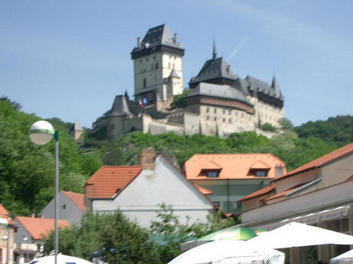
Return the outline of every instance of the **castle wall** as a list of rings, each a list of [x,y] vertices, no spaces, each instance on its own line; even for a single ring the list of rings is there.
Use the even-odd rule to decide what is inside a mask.
[[[184,128],[184,132],[186,135],[190,135],[197,134],[201,133],[200,129],[200,125],[201,119],[199,115],[189,113],[185,113],[183,116]]]
[[[284,118],[284,108],[279,108],[263,102],[259,100],[255,97],[250,97],[249,95],[248,100],[254,105],[255,111],[255,122],[257,122],[260,120],[262,124],[268,123],[274,126],[275,127],[279,127],[279,120]]]

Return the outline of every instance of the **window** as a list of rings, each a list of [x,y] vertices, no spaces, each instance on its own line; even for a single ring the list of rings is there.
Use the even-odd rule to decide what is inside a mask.
[[[231,123],[231,118],[229,118],[229,123]]]
[[[63,204],[62,207],[65,211],[66,208],[66,204]]]
[[[214,121],[216,121],[216,117],[214,117]]]
[[[206,119],[209,120],[209,116],[207,116]]]
[[[155,64],[155,68],[158,69],[159,67],[159,65],[157,61]]]
[[[214,113],[216,113],[216,107],[214,110]]]
[[[143,88],[146,88],[147,84],[146,78],[144,78],[143,81]]]
[[[223,114],[225,114],[225,109],[223,109]]]
[[[267,170],[256,170],[255,172],[255,176],[258,177],[266,177],[267,175]]]
[[[206,110],[207,114],[209,111],[209,107],[207,107]]]
[[[208,171],[207,173],[207,177],[214,178],[214,177],[218,177],[219,175],[219,171]]]
[[[223,122],[225,122],[225,118],[223,118]]]

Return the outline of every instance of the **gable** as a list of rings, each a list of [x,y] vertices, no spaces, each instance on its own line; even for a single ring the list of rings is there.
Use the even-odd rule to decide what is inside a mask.
[[[159,205],[163,203],[171,206],[175,209],[179,208],[202,209],[212,209],[212,203],[203,195],[175,168],[162,156],[160,155],[155,159],[156,165],[154,171],[144,170],[113,200],[114,207],[138,207],[142,209],[159,208]]]

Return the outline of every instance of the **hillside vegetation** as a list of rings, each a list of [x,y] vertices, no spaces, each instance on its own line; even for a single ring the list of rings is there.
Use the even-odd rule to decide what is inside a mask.
[[[144,134],[136,131],[120,137],[117,141],[107,144],[106,140],[89,136],[85,133],[84,137],[77,142],[74,141],[69,132],[72,124],[64,122],[56,118],[47,120],[60,132],[59,168],[60,182],[60,190],[83,192],[84,181],[89,177],[102,165],[120,165],[137,164],[141,149],[145,147],[154,147],[157,152],[162,152],[176,162],[182,168],[185,161],[197,153],[272,153],[282,159],[287,166],[287,170],[291,170],[299,166],[325,154],[343,145],[353,141],[353,116],[340,116],[324,121],[309,122],[298,127],[293,128],[288,120],[283,123],[285,129],[283,133],[270,139],[257,135],[253,132],[236,133],[223,140],[217,137],[199,135],[185,136],[179,136],[172,133],[159,135]],[[42,118],[20,111],[20,105],[6,98],[0,98],[0,202],[14,215],[27,215],[31,213],[37,213],[53,198],[54,188],[54,144],[50,143],[44,146],[37,146],[31,143],[28,137],[28,132],[31,124]]]

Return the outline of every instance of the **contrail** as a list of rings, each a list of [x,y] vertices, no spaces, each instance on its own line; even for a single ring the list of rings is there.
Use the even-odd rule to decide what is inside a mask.
[[[240,50],[245,44],[247,41],[247,37],[243,37],[236,45],[228,56],[227,59],[227,61],[229,61],[233,59],[237,54]]]

